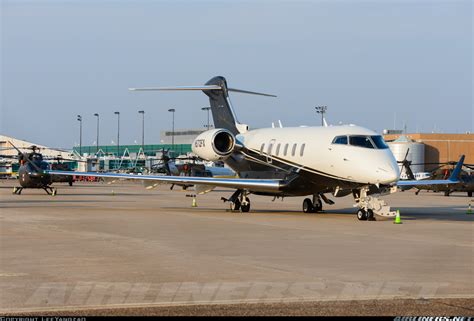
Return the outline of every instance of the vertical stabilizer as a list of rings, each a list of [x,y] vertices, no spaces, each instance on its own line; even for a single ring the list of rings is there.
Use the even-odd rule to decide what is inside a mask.
[[[210,90],[203,90],[204,93],[209,97],[210,105],[214,123],[214,128],[222,128],[226,129],[230,131],[235,135],[239,133],[236,124],[238,123],[229,98],[228,92],[227,83],[225,78],[221,76],[216,76],[208,81],[205,85],[208,86],[215,85],[220,87],[220,89]]]

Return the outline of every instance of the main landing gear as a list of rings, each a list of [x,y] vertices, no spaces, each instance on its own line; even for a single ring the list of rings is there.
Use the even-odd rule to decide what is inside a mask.
[[[302,208],[304,213],[314,213],[322,211],[322,201],[319,195],[315,193],[312,200],[309,198],[305,198],[303,202]]]
[[[239,211],[243,213],[246,213],[250,211],[250,200],[247,196],[248,194],[249,193],[243,190],[237,190],[237,191],[233,193],[229,199],[227,199],[223,197],[220,199],[225,202],[229,202],[231,211]]]

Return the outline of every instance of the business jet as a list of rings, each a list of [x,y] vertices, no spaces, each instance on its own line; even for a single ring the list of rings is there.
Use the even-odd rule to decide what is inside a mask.
[[[182,185],[194,185],[197,193],[206,193],[217,187],[225,187],[235,189],[231,196],[223,201],[228,201],[232,210],[247,212],[251,209],[249,195],[261,195],[279,198],[298,196],[310,196],[303,201],[302,208],[305,213],[321,212],[324,204],[335,204],[325,195],[329,194],[336,198],[352,194],[356,203],[358,220],[373,220],[376,215],[383,217],[392,217],[396,215],[380,196],[395,192],[400,174],[396,160],[381,136],[373,131],[359,126],[349,125],[314,127],[301,127],[267,128],[250,130],[249,126],[238,121],[229,97],[229,92],[234,92],[275,97],[277,96],[244,90],[229,88],[224,77],[216,76],[202,86],[158,87],[130,88],[134,91],[177,90],[202,90],[209,98],[215,129],[205,131],[196,138],[192,145],[193,152],[203,159],[210,161],[223,161],[238,174],[238,178],[136,175],[109,173],[82,173],[76,172],[72,175],[101,177],[108,181],[123,179],[142,180],[148,189],[163,183]],[[445,180],[439,180],[434,184],[450,184],[456,182],[455,176]],[[56,175],[70,175],[70,173],[58,171],[49,171]],[[403,181],[403,185],[416,184],[417,181]]]

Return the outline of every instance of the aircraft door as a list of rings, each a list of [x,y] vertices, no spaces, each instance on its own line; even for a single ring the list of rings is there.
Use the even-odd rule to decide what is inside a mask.
[[[267,164],[268,163],[272,163],[272,157],[271,157],[276,140],[274,139],[270,140],[267,150],[266,157]]]

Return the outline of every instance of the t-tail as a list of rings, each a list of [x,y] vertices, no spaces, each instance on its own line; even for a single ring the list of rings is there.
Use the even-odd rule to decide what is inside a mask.
[[[234,92],[272,97],[277,97],[274,95],[244,90],[229,88],[225,78],[221,76],[216,76],[208,81],[205,85],[199,86],[158,87],[130,88],[131,91],[148,91],[185,90],[202,90],[209,98],[211,110],[215,128],[223,128],[229,130],[235,135],[246,130],[243,125],[239,122],[233,109],[229,96],[229,92]]]

